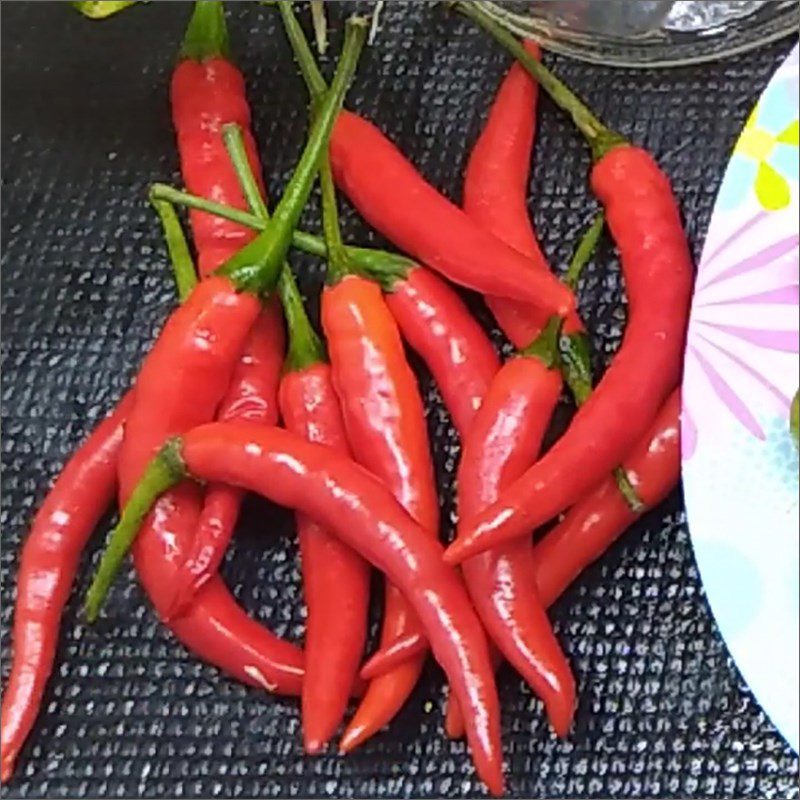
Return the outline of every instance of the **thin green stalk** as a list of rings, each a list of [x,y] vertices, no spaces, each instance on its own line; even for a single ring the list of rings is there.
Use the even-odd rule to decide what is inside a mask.
[[[222,134],[227,153],[231,161],[245,199],[252,213],[261,218],[265,223],[269,221],[270,214],[258,183],[250,165],[241,127],[236,123],[228,123],[222,126]]]
[[[281,15],[285,30],[302,75],[313,101],[324,95],[328,88],[325,80],[316,63],[302,28],[293,10],[291,2],[282,2],[277,4]]]
[[[178,436],[166,442],[155,458],[151,461],[122,511],[119,522],[111,533],[85,598],[85,613],[90,623],[95,621],[111,586],[142,525],[144,519],[160,496],[187,476],[187,471],[181,455],[182,440]]]
[[[396,281],[404,279],[409,271],[414,265],[413,261],[399,254],[372,248],[345,245],[349,260],[359,272],[381,284],[389,292]],[[263,231],[267,225],[262,219],[249,212],[199,197],[165,184],[157,183],[151,187],[151,195],[166,202],[216,215],[258,231]],[[307,231],[295,230],[292,237],[292,245],[301,251],[327,259],[327,249],[324,239]]]
[[[592,394],[593,384],[588,336],[582,331],[560,336],[560,348],[562,373],[578,407],[582,406]],[[571,260],[564,281],[572,290],[576,287],[583,269],[590,260],[598,242],[604,226],[604,216],[600,212],[581,238]],[[617,467],[613,472],[618,488],[630,507],[638,513],[644,506],[623,468]]]
[[[579,242],[562,281],[572,290],[575,291],[584,268],[589,261],[596,248],[603,230],[605,222],[604,213],[599,212]]]
[[[800,390],[795,395],[791,405],[790,416],[790,430],[796,446],[800,449]]]
[[[219,269],[217,273],[229,277],[240,290],[259,294],[273,288],[277,282],[282,263],[292,242],[292,235],[312,188],[320,157],[325,150],[336,116],[343,101],[346,90],[354,74],[366,34],[366,20],[352,17],[347,23],[343,50],[333,81],[313,125],[307,144],[281,199],[263,233],[243,248]]]
[[[322,341],[310,323],[301,295],[292,272],[288,265],[284,265],[279,280],[278,289],[289,332],[289,341],[285,364],[286,371],[298,371],[325,361],[326,355]]]
[[[285,314],[289,335],[289,344],[285,366],[288,371],[299,371],[325,360],[325,352],[321,340],[314,330],[307,315],[302,298],[289,265],[284,261],[278,283],[278,290]],[[223,127],[224,143],[243,193],[251,209],[266,223],[269,219],[269,211],[257,183],[249,162],[241,129],[238,125],[233,123]]]
[[[194,263],[179,219],[173,205],[167,201],[154,198],[151,194],[150,202],[160,218],[180,302],[184,301],[194,289],[197,283],[197,275]]]
[[[482,8],[480,3],[473,0],[460,0],[453,4],[458,11],[479,25],[520,62],[529,73],[544,89],[555,103],[572,117],[575,124],[589,143],[595,162],[613,148],[627,143],[624,137],[602,124],[586,105],[559,79],[527,51],[519,40],[500,25]]]
[[[230,53],[227,26],[225,21],[223,4],[214,0],[196,0],[184,37],[179,54],[179,58],[201,62],[209,58],[218,57],[229,58]]]
[[[521,356],[538,358],[548,370],[560,366],[560,360],[558,343],[563,320],[560,316],[554,315],[548,321],[534,341],[519,351]]]
[[[328,254],[327,280],[334,284],[353,270],[343,243],[338,213],[335,187],[328,153],[324,152],[321,158],[319,166],[322,206],[323,232]],[[295,57],[310,93],[312,110],[316,110],[322,98],[325,84],[305,36],[289,4],[281,4],[282,20]]]

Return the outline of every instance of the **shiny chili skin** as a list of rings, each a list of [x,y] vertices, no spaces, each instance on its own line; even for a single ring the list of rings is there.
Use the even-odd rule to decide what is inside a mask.
[[[530,268],[530,260],[488,232],[426,182],[395,145],[371,123],[346,109],[339,114],[331,139],[330,156],[336,182],[367,222],[402,250],[454,282],[481,293],[524,300],[540,307],[548,314],[567,315],[574,307],[574,296],[551,273]]]
[[[463,437],[500,367],[498,357],[489,339],[456,292],[434,273],[419,266],[413,266],[402,280],[395,281],[385,296],[386,302],[400,329],[403,338],[421,357],[433,376],[441,392],[445,404],[459,433]]]
[[[545,456],[501,494],[497,502],[471,519],[462,520],[458,538],[445,554],[452,564],[501,542],[521,538],[574,503],[619,464],[647,428],[671,389],[679,381],[693,275],[692,263],[674,195],[666,177],[649,154],[640,148],[625,144],[612,147],[592,168],[591,185],[606,210],[606,220],[620,252],[629,303],[628,323],[620,349],[592,395],[578,411],[568,431]]]
[[[368,564],[348,546],[311,518],[298,513],[297,521],[305,601],[308,610],[304,646],[306,669],[301,697],[304,746],[307,753],[317,753],[333,735],[344,714],[358,670],[366,639],[370,573]],[[281,381],[279,397],[281,415],[285,427],[306,441],[324,445],[345,456],[349,454],[343,418],[332,380],[330,365],[319,362],[299,369],[288,371]]]
[[[216,423],[196,428],[185,435],[181,452],[188,472],[201,479],[235,485],[262,494],[277,503],[293,508],[322,524],[387,576],[388,580],[401,591],[425,629],[432,648],[466,714],[467,735],[478,774],[493,794],[501,794],[503,785],[498,699],[485,635],[457,573],[443,562],[441,545],[431,533],[413,520],[382,482],[354,462],[331,449],[306,442],[287,431],[244,423]]]
[[[57,646],[61,616],[69,595],[81,555],[91,534],[114,500],[117,482],[117,458],[122,445],[125,420],[133,402],[133,395],[129,391],[118,404],[114,412],[101,422],[67,462],[37,512],[21,550],[13,627],[13,656],[10,674],[3,696],[0,729],[0,780],[4,783],[10,779],[19,753],[35,722],[52,668]]]
[[[230,278],[213,275],[200,282],[184,304],[171,315],[142,366],[135,385],[136,401],[130,410],[118,466],[120,502],[123,506],[148,463],[166,439],[213,418],[230,381],[251,328],[260,313],[259,299],[247,292],[238,291]],[[218,576],[212,577],[196,595],[184,614],[171,620],[170,627],[178,638],[199,656],[245,682],[282,693],[299,694],[302,682],[302,652],[258,626],[240,609]],[[162,620],[171,610],[176,577],[186,559],[202,507],[203,494],[198,485],[186,481],[162,497],[145,522],[133,548],[134,564],[145,589]]]
[[[264,190],[256,145],[250,129],[251,115],[242,74],[232,62],[218,53],[219,41],[205,41],[210,57],[182,59],[174,70],[171,83],[172,119],[176,133],[183,180],[188,190],[197,195],[243,210],[248,207],[223,140],[223,125],[235,123],[240,127],[249,163],[263,196]],[[218,414],[220,420],[244,419],[270,425],[278,422],[277,394],[285,348],[285,338],[280,305],[271,301],[264,308],[252,329]],[[213,486],[208,488],[194,539],[173,586],[174,598],[169,605],[168,617],[172,618],[184,611],[199,587],[216,573],[229,543],[239,514],[242,494],[229,487]],[[190,219],[201,278],[209,275],[255,236],[251,229],[202,211],[190,210]]]
[[[540,246],[530,218],[527,202],[531,156],[535,139],[538,85],[516,61],[503,80],[492,104],[484,127],[470,154],[466,169],[463,190],[463,208],[469,217],[500,239],[529,258],[529,268],[549,272],[549,267]],[[548,319],[547,312],[534,305],[507,298],[488,296],[484,299],[504,333],[516,347],[523,348],[533,341]],[[565,333],[584,329],[574,309],[565,322]],[[525,42],[526,49],[538,59],[540,55],[539,45],[533,42]]]
[[[407,362],[399,330],[378,286],[372,282],[353,275],[346,275],[333,285],[325,286],[322,297],[322,323],[328,345],[334,385],[340,400],[349,444],[355,460],[382,481],[398,501],[432,539],[437,537],[439,510],[424,409],[416,379]],[[340,744],[341,749],[349,751],[368,738],[391,720],[409,696],[419,677],[425,655],[411,660],[371,683]],[[387,584],[381,642],[385,644],[420,629],[420,623],[407,599],[391,584]]]
[[[608,477],[593,491],[573,506],[562,520],[534,546],[533,555],[536,567],[536,583],[543,603],[550,606],[587,566],[601,556],[626,529],[647,510],[661,503],[678,482],[680,475],[680,392],[676,389],[667,399],[647,432],[626,457],[623,466],[644,504],[641,511],[634,512],[621,494],[613,477]]]
[[[184,59],[179,62],[172,75],[171,88],[172,121],[176,133],[183,180],[189,192],[244,210],[247,206],[225,147],[221,133],[225,123],[237,123],[242,130],[252,171],[260,180],[261,170],[256,146],[250,128],[251,116],[242,74],[232,62],[218,54],[201,60]],[[202,211],[190,210],[190,219],[198,260],[198,269],[201,277],[206,277],[254,237],[248,228]]]
[[[534,564],[528,539],[521,539],[480,554],[464,562],[462,568],[469,593],[491,640],[543,701],[552,725],[558,735],[565,737],[571,724],[575,706],[575,684],[570,668],[555,636],[534,585]],[[561,392],[562,383],[558,368],[548,368],[538,357],[516,356],[505,364],[494,381],[463,442],[457,482],[459,514],[469,517],[496,500],[502,488],[523,473],[537,458],[542,440]]]
[[[613,477],[609,477],[572,507],[561,521],[533,546],[535,581],[542,604],[547,608],[559,597],[587,566],[600,557],[635,520],[664,500],[680,478],[680,392],[676,389],[667,399],[647,432],[626,457],[623,465],[644,504],[640,512],[633,511],[620,492]],[[388,648],[379,651],[362,667],[361,676],[366,680],[380,674],[414,654],[424,651],[426,644],[421,636],[400,639]]]

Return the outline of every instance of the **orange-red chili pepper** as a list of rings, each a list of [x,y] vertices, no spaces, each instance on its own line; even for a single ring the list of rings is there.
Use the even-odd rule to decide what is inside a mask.
[[[173,73],[171,85],[172,114],[184,182],[192,193],[244,210],[247,204],[223,140],[222,132],[225,125],[238,124],[249,165],[263,197],[264,190],[256,145],[250,129],[250,113],[243,76],[229,58],[227,32],[221,3],[197,2],[185,36],[179,63]],[[253,326],[227,392],[217,413],[220,420],[244,419],[274,425],[278,420],[277,393],[284,356],[285,338],[279,303],[268,301]],[[170,619],[183,612],[199,587],[217,572],[237,520],[242,497],[241,493],[229,487],[208,487],[194,539],[170,589],[174,596],[167,613]],[[256,235],[249,228],[196,209],[189,211],[201,278],[210,274]]]
[[[60,622],[82,553],[91,534],[113,501],[117,483],[116,466],[123,439],[124,423],[133,401],[133,394],[129,391],[109,416],[100,423],[64,466],[37,513],[22,548],[17,579],[17,590],[13,628],[13,658],[7,686],[3,694],[0,728],[0,780],[4,783],[10,779],[19,753],[35,722],[52,668],[58,640]]]
[[[354,275],[348,275],[322,290],[322,322],[328,344],[334,382],[341,404],[349,443],[355,459],[383,482],[406,510],[432,538],[436,538],[439,511],[424,410],[415,376],[408,365],[397,326],[377,285]],[[418,680],[424,656],[399,666],[395,671],[371,683],[340,744],[342,750],[349,751],[367,739],[390,721],[403,705]],[[387,584],[381,641],[385,643],[417,630],[419,622],[405,599],[392,584]]]
[[[136,383],[136,394],[119,462],[120,494],[126,502],[154,451],[169,437],[213,417],[226,390],[250,330],[260,311],[259,296],[275,284],[295,227],[309,193],[335,115],[354,71],[365,36],[364,21],[349,21],[343,51],[330,92],[325,99],[294,174],[265,231],[225,263],[215,274],[200,282],[188,300],[171,316],[146,359]],[[161,616],[169,610],[169,590],[177,566],[182,564],[199,515],[201,496],[196,486],[185,483],[163,496],[148,518],[134,548],[134,559],[146,590]],[[220,596],[231,598],[225,613],[237,607],[217,576],[209,580],[190,605],[188,613],[175,620],[172,630],[204,658],[275,691],[299,692],[299,670],[285,658],[286,644],[271,658],[269,646],[259,653],[263,658],[254,666],[248,652],[219,649],[220,633],[215,614]],[[95,618],[122,555],[110,551],[101,562],[87,597],[88,618]],[[207,596],[218,602],[212,608],[204,604]]]
[[[484,511],[460,523],[458,537],[445,553],[449,563],[456,563],[500,543],[522,537],[569,506],[619,464],[647,428],[680,375],[693,274],[691,259],[676,202],[668,180],[648,153],[630,144],[601,124],[571,92],[525,51],[519,42],[496,25],[475,4],[459,3],[457,7],[486,28],[514,54],[560,105],[569,111],[591,144],[595,160],[591,178],[592,187],[606,210],[607,222],[620,252],[629,303],[628,325],[619,351],[589,400],[577,412],[568,431],[545,456],[502,493],[498,501]]]
[[[366,640],[370,574],[369,565],[348,546],[332,535],[323,525],[299,513],[297,521],[307,619],[304,646],[306,670],[301,697],[304,748],[309,753],[318,753],[335,732],[343,717],[358,671]],[[342,413],[322,344],[310,324],[291,273],[285,269],[280,282],[281,296],[289,328],[289,350],[279,395],[281,414],[285,427],[307,441],[324,445],[348,457],[349,451]]]
[[[435,539],[438,529],[439,508],[424,408],[416,379],[407,361],[400,333],[378,285],[355,274],[339,229],[336,195],[329,158],[323,157],[320,167],[323,225],[328,262],[327,283],[322,293],[321,320],[328,347],[334,385],[339,396],[350,448],[356,461],[379,478],[413,519]],[[424,654],[371,682],[339,745],[343,753],[352,750],[386,725],[402,707],[419,679],[424,660]],[[387,582],[381,640],[387,642],[421,629],[409,600],[393,584]],[[279,4],[284,26],[304,75],[317,68],[290,4]],[[318,104],[322,93],[312,90],[312,107]]]
[[[201,480],[235,485],[300,512],[324,526],[382,572],[402,592],[430,640],[434,655],[444,670],[465,713],[467,736],[477,772],[493,794],[503,793],[499,703],[485,635],[456,571],[444,564],[441,545],[406,512],[380,480],[348,458],[328,447],[310,443],[287,431],[243,422],[204,424],[169,442],[148,468],[134,494],[137,502],[125,508],[102,561],[112,570],[104,576],[111,580],[144,515],[160,492],[191,475]]]

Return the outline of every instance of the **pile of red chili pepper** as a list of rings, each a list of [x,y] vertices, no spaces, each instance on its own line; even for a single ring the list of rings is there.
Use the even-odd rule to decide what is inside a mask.
[[[232,678],[266,691],[300,697],[304,748],[311,754],[324,750],[355,703],[338,745],[346,753],[382,730],[400,710],[417,682],[429,649],[446,674],[451,693],[445,728],[451,737],[466,735],[478,774],[494,795],[503,792],[500,710],[493,672],[508,660],[540,699],[556,735],[568,737],[576,708],[575,680],[546,610],[638,517],[662,501],[679,479],[679,380],[693,269],[676,202],[667,178],[650,155],[603,125],[539,60],[539,49],[497,27],[476,2],[453,4],[514,55],[466,167],[463,208],[456,206],[426,182],[395,145],[368,119],[341,107],[366,36],[365,20],[350,19],[331,86],[322,76],[290,3],[276,4],[310,96],[309,136],[293,175],[270,214],[242,76],[230,58],[222,4],[196,2],[172,78],[172,114],[185,191],[155,184],[150,196],[162,222],[181,303],[165,322],[128,393],[69,460],[41,506],[23,546],[17,580],[13,665],[2,703],[2,781],[8,781],[38,712],[55,657],[60,619],[88,538],[116,497],[121,512],[86,596],[86,619],[93,622],[129,549],[139,579],[158,616],[188,649]],[[307,621],[303,649],[272,634],[241,609],[218,574],[245,492],[255,492],[296,511]],[[572,118],[592,149],[591,188],[605,211],[583,237],[563,281],[550,269],[528,215],[526,196],[540,87]],[[574,291],[605,225],[619,251],[628,303],[627,330],[618,351],[596,385]],[[440,511],[423,400],[404,347],[414,349],[435,379],[462,443],[457,479],[458,535],[447,549],[440,540]],[[287,258],[292,246],[327,259],[327,281],[321,295],[321,335],[311,325]],[[337,188],[399,252],[351,246],[342,240],[337,213]],[[504,363],[453,285],[480,293],[516,351]],[[372,568],[384,573],[383,614],[378,649],[365,660]],[[568,428],[543,455],[540,448],[565,383],[578,408]],[[296,228],[316,180],[322,196],[321,237]],[[196,260],[186,242],[176,206],[188,207]]]

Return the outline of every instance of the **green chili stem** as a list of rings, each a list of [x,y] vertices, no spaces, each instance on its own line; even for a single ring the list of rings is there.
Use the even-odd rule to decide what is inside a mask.
[[[335,186],[327,149],[321,157],[319,166],[322,206],[323,231],[328,253],[328,282],[336,283],[353,270],[343,243],[339,221]],[[291,8],[291,4],[280,4],[281,14],[284,25],[295,59],[299,66],[311,96],[312,116],[316,112],[325,90],[325,83],[319,70],[307,40]]]
[[[560,359],[558,343],[563,320],[561,316],[555,315],[549,319],[536,338],[526,347],[520,350],[520,355],[539,359],[548,370],[560,366]]]
[[[184,301],[193,290],[197,283],[197,275],[194,263],[181,224],[174,207],[170,202],[156,198],[151,195],[151,203],[160,218],[180,302]]]
[[[285,364],[288,371],[298,371],[325,360],[325,353],[321,340],[314,330],[306,313],[302,298],[289,265],[284,261],[278,283],[278,288],[286,319],[289,333],[289,346]],[[241,128],[234,123],[223,126],[223,136],[226,148],[244,195],[251,209],[255,213],[266,223],[269,219],[269,212],[249,163]]]
[[[322,341],[311,324],[293,274],[288,265],[284,265],[279,280],[278,289],[289,333],[289,339],[285,367],[289,372],[302,370],[326,360],[325,350]]]
[[[599,212],[579,242],[562,281],[572,290],[575,291],[584,268],[591,258],[596,248],[604,227],[605,221],[603,212]]]
[[[150,463],[129,498],[123,509],[118,523],[111,533],[85,598],[85,612],[89,622],[95,621],[111,586],[147,515],[159,497],[166,491],[188,476],[181,454],[182,440],[176,437],[167,441],[156,456]]]
[[[222,2],[210,0],[196,0],[191,17],[184,36],[179,55],[181,59],[195,60],[199,62],[209,58],[218,57],[229,58],[229,40]]]
[[[292,8],[292,4],[287,2],[280,2],[278,6],[286,34],[291,46],[302,75],[312,99],[312,103],[324,95],[328,89],[327,84],[316,63],[302,28]]]
[[[366,276],[378,282],[386,289],[390,291],[396,281],[404,279],[409,271],[414,265],[413,261],[401,255],[383,250],[346,245],[348,257],[354,266]],[[170,203],[216,215],[259,231],[263,231],[267,224],[260,218],[251,213],[193,195],[165,184],[157,183],[151,187],[151,196]],[[309,254],[327,258],[327,248],[323,239],[311,233],[295,229],[291,240],[295,247]]]
[[[236,123],[228,123],[222,126],[222,134],[227,153],[231,161],[245,199],[252,213],[262,219],[266,225],[270,218],[269,210],[255,176],[250,165],[241,127]]]
[[[287,185],[284,193],[263,233],[239,251],[217,271],[226,276],[241,290],[258,294],[273,288],[277,282],[281,266],[292,240],[292,233],[297,224],[314,182],[320,157],[326,148],[333,125],[347,88],[354,74],[366,34],[366,20],[352,17],[347,23],[343,49],[330,90],[327,94],[313,125],[309,138],[292,177]]]
[[[471,19],[486,31],[519,61],[528,72],[544,89],[555,103],[571,116],[576,126],[581,132],[591,148],[594,160],[597,161],[614,148],[627,143],[624,137],[602,124],[586,105],[559,79],[527,51],[519,40],[500,25],[474,0],[460,0],[454,3],[456,10]]]

